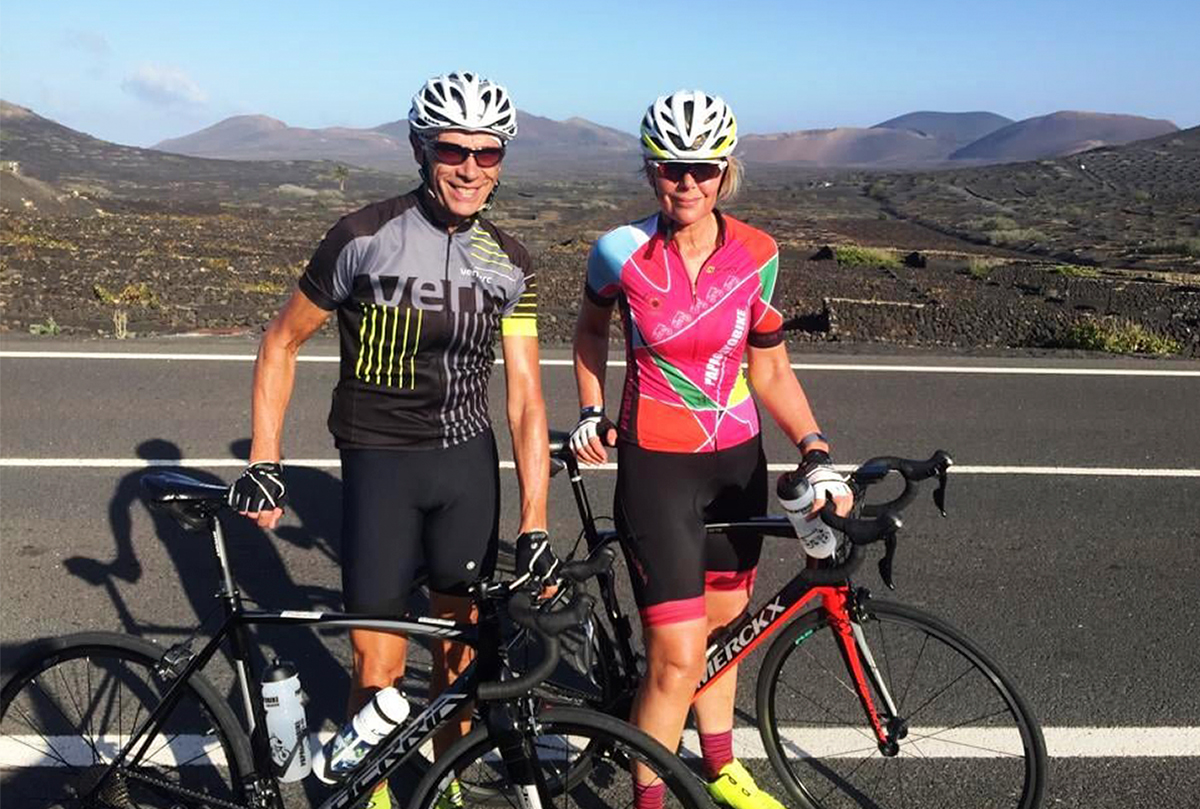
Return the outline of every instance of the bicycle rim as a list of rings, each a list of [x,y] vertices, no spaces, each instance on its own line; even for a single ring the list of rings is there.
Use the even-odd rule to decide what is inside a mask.
[[[152,808],[240,806],[238,755],[210,698],[189,687],[141,757],[124,764],[101,784],[110,763],[161,699],[171,684],[153,671],[158,659],[140,647],[152,645],[131,638],[110,641],[59,643],[38,659],[28,661],[5,685],[0,713],[0,748],[3,752],[0,780],[5,803],[27,807],[81,807]]]
[[[543,809],[633,807],[634,784],[632,770],[635,762],[644,766],[665,785],[665,807],[710,807],[696,779],[674,756],[626,724],[615,719],[588,711],[567,708],[548,712],[540,721],[530,749],[535,750],[547,800],[542,803]],[[440,760],[417,788],[414,807],[436,807],[454,791],[461,796],[464,806],[515,807],[524,805],[510,782],[498,750],[482,728],[461,741]],[[507,784],[501,792],[481,792],[470,788],[478,782]]]
[[[1032,809],[1040,804],[1046,769],[1044,743],[1036,720],[1005,676],[970,642],[942,622],[909,607],[865,599],[860,627],[882,682],[896,706],[896,716],[891,716],[879,691],[872,685],[872,700],[898,746],[894,755],[885,755],[865,715],[854,681],[823,609],[797,620],[772,646],[760,676],[758,695],[762,735],[773,764],[793,798],[811,809],[891,809],[896,806],[929,809],[993,808],[998,809]]]

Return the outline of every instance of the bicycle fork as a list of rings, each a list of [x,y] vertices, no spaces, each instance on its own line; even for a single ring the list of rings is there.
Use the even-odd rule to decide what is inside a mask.
[[[541,809],[552,806],[552,800],[539,765],[536,748],[536,721],[531,711],[519,710],[511,703],[500,703],[490,706],[486,720],[489,733],[495,741],[513,790],[517,809]]]
[[[852,678],[857,695],[878,742],[880,751],[885,757],[893,757],[899,754],[899,741],[907,735],[907,722],[898,715],[897,707],[883,679],[869,647],[859,619],[857,600],[860,596],[846,588],[822,588],[822,602],[839,645],[839,650]],[[878,710],[873,693],[878,695],[883,704],[884,714]]]

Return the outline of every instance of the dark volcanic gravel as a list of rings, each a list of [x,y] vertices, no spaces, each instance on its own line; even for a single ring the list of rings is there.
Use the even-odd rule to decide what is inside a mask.
[[[1073,323],[1101,319],[1135,322],[1152,334],[1172,339],[1179,354],[1200,357],[1200,289],[1194,276],[1066,267],[969,244],[910,222],[883,219],[864,195],[835,188],[828,192],[776,187],[744,196],[731,211],[774,235],[781,246],[781,272],[775,301],[787,318],[790,338],[798,343],[886,343],[923,346],[1032,348],[1062,345]],[[338,212],[313,206],[291,211],[259,207],[180,214],[147,204],[119,206],[101,215],[50,217],[31,212],[0,211],[0,330],[106,338],[200,331],[253,331],[262,328],[290,293],[309,255]],[[539,271],[540,332],[546,345],[567,345],[571,339],[588,250],[599,233],[649,212],[647,194],[639,185],[612,185],[582,202],[578,188],[566,183],[511,189],[493,217],[529,245]],[[810,261],[822,244],[886,245],[897,261]],[[924,268],[906,267],[898,260],[916,249],[927,262]]]

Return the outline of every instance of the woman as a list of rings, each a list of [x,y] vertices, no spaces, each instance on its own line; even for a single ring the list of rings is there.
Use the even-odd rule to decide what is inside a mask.
[[[431,78],[413,98],[409,117],[411,146],[423,180],[418,189],[344,216],[322,240],[292,296],[263,335],[254,372],[251,464],[231,489],[230,504],[265,528],[273,528],[281,517],[286,494],[280,467],[283,419],[292,389],[299,348],[336,310],[340,334],[341,370],[328,423],[341,454],[343,486],[342,573],[344,599],[348,612],[403,614],[415,569],[422,563],[429,573],[432,615],[461,621],[473,618],[466,587],[491,572],[497,555],[499,502],[498,458],[487,409],[494,341],[500,336],[504,356],[508,414],[520,492],[520,544],[545,536],[549,461],[547,423],[540,384],[536,322],[536,283],[527,252],[517,241],[480,216],[496,191],[506,144],[517,132],[516,112],[504,87],[465,71]],[[348,710],[352,716],[375,692],[403,678],[407,639],[387,632],[351,630],[354,667]],[[437,694],[470,663],[466,648],[447,644],[434,650],[430,688]],[[369,806],[382,809],[391,804],[382,784]],[[453,731],[434,740],[437,753],[454,741]]]
[[[640,124],[645,173],[660,206],[656,214],[604,234],[591,251],[573,350],[582,415],[571,445],[583,463],[602,463],[615,438],[619,461],[615,510],[643,625],[649,668],[632,707],[632,721],[672,750],[679,743],[691,700],[704,670],[708,638],[739,617],[747,606],[761,549],[761,537],[705,536],[704,520],[734,520],[765,513],[768,477],[752,390],[802,454],[806,474],[817,489],[818,509],[831,496],[843,515],[852,505],[849,489],[830,464],[829,449],[789,363],[782,336],[782,318],[771,303],[778,267],[777,247],[768,235],[719,211],[715,205],[734,196],[741,182],[741,166],[732,153],[737,142],[735,117],[723,100],[700,91],[681,91],[656,99]],[[758,788],[731,751],[736,671],[718,680],[694,702],[695,715],[711,795],[723,805],[764,809],[781,805]],[[617,425],[605,419],[603,395],[612,304],[619,303],[626,337],[627,369]],[[661,806],[662,785],[643,783],[639,772],[637,806]],[[740,365],[748,354],[748,383]]]

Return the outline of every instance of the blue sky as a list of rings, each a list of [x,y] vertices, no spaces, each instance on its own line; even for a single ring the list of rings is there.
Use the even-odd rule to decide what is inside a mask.
[[[0,5],[0,96],[73,127],[113,141],[143,146],[190,132],[234,114],[262,112],[297,126],[373,126],[405,116],[412,94],[427,76],[455,69],[475,69],[507,85],[521,109],[557,119],[574,115],[633,132],[643,109],[657,94],[694,86],[722,95],[732,104],[744,133],[838,126],[867,126],[912,110],[989,110],[1017,119],[1068,108],[1169,118],[1182,127],[1200,125],[1200,4],[1192,0],[1092,3],[1071,0],[792,2],[753,0],[730,2],[535,2],[524,0],[483,4],[429,0],[418,2],[212,2],[197,3],[1,0]]]

